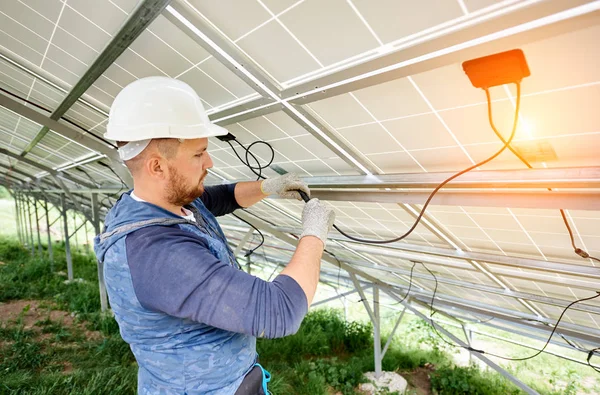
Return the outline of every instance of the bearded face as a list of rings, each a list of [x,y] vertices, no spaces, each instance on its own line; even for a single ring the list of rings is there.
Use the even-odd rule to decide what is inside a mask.
[[[170,177],[166,189],[166,194],[168,202],[176,206],[184,206],[192,202],[203,194],[204,190],[204,180],[208,172],[206,171],[198,177],[198,175],[187,178],[180,173],[175,166],[168,165]]]

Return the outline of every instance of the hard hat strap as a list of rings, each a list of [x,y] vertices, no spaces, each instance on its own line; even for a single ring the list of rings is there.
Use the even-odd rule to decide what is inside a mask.
[[[152,139],[145,139],[147,140],[133,141],[128,143],[119,148],[118,150],[121,160],[126,161],[132,159],[138,155],[148,146]]]

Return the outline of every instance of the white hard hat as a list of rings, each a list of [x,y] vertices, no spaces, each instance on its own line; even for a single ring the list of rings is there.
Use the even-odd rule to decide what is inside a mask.
[[[141,152],[147,146],[151,139],[162,138],[193,139],[225,135],[229,132],[224,128],[211,123],[197,94],[190,86],[183,82],[175,79],[164,77],[148,77],[137,80],[125,87],[116,97],[111,107],[105,138],[116,141],[133,142],[119,149],[119,154],[123,160],[131,159]]]

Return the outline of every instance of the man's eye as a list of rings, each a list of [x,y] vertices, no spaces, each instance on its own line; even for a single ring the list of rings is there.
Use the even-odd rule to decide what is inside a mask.
[[[203,155],[203,153],[199,153],[201,154],[196,154],[195,157],[202,157]]]

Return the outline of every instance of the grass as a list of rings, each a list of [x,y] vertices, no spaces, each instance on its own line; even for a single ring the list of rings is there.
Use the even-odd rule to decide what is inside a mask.
[[[0,325],[0,394],[24,393],[31,394],[134,394],[136,389],[137,366],[129,347],[120,337],[117,324],[112,317],[100,314],[95,257],[82,253],[75,253],[72,258],[75,276],[84,280],[67,284],[57,272],[66,271],[63,246],[58,242],[55,249],[55,272],[50,271],[50,263],[44,258],[34,257],[14,239],[0,238],[0,292],[0,302],[20,300],[41,300],[48,312],[29,327],[24,322],[28,307],[15,319]],[[363,380],[363,372],[374,371],[372,327],[366,322],[344,320],[341,310],[311,310],[296,335],[274,340],[259,339],[257,345],[261,362],[274,376],[269,388],[275,394],[357,394],[356,388]],[[400,326],[397,336],[383,359],[383,370],[400,372],[410,380],[415,369],[429,369],[433,392],[441,394],[516,394],[521,392],[499,375],[468,366],[454,366],[455,352],[433,335],[429,327],[415,317],[407,315]],[[529,381],[543,394],[574,394],[577,389],[583,390],[576,372],[568,376],[553,362],[554,375],[548,380],[538,376]],[[50,317],[50,311],[58,309],[75,315],[75,324],[69,325]],[[519,365],[522,372],[547,369],[530,360],[529,365]],[[384,320],[383,332],[388,334],[394,320]],[[98,336],[89,336],[89,331],[94,331]]]

